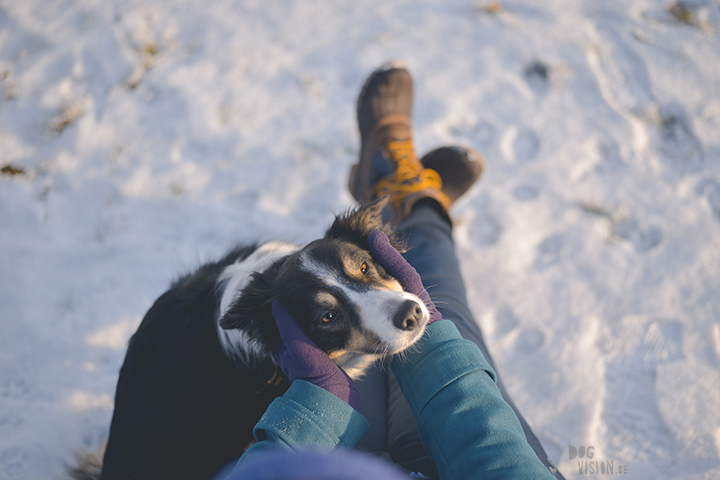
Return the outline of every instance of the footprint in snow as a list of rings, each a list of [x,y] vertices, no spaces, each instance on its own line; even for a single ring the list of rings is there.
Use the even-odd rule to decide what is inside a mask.
[[[613,228],[613,234],[623,239],[631,242],[634,246],[637,252],[646,252],[660,245],[663,239],[663,232],[659,227],[653,226],[645,227],[641,226],[637,220],[631,218],[621,220],[614,223]]]
[[[514,162],[519,163],[523,163],[531,161],[537,157],[541,143],[539,138],[536,133],[532,130],[524,128],[511,127],[503,136],[501,148],[505,157]]]
[[[611,225],[611,237],[617,237],[631,242],[634,246],[637,252],[644,252],[652,249],[661,244],[664,236],[662,229],[656,226],[642,226],[639,221],[634,218],[615,213],[609,209],[597,204],[582,202],[578,205],[585,213],[603,218],[609,221]]]
[[[689,120],[681,107],[676,105],[669,105],[659,109],[659,134],[660,150],[663,158],[668,164],[685,171],[696,169],[702,161],[702,148],[691,127]]]
[[[600,140],[593,145],[596,154],[597,160],[595,164],[595,171],[599,173],[614,173],[621,172],[626,166],[626,165],[622,158],[619,147],[616,143],[610,140]]]
[[[18,428],[22,426],[25,422],[24,418],[19,415],[15,412],[10,412],[1,416],[0,417],[0,433],[5,429],[9,430],[13,430]]]
[[[558,234],[556,235],[552,235],[546,238],[537,246],[534,267],[539,270],[543,270],[548,267],[558,262],[560,258],[561,252],[564,246],[564,240],[562,235]]]
[[[720,183],[712,179],[705,179],[698,184],[696,188],[696,193],[705,197],[705,199],[713,214],[716,220],[720,221]]]
[[[656,319],[644,316],[628,315],[619,322],[609,325],[604,335],[599,338],[598,346],[608,360],[605,373],[605,394],[601,416],[604,424],[608,426],[608,436],[622,436],[627,446],[638,447],[651,440],[658,449],[669,451],[673,446],[672,438],[668,433],[658,406],[657,368],[661,365],[671,364],[684,358],[683,345],[683,324],[676,320]]]
[[[607,104],[623,115],[630,114],[638,118],[645,118],[656,101],[652,92],[650,75],[643,59],[630,44],[624,40],[624,36],[612,22],[599,20],[588,32],[595,45],[587,51],[589,64],[597,82],[600,92]]]
[[[503,233],[504,229],[502,224],[491,212],[492,208],[488,197],[484,196],[480,198],[476,204],[476,215],[470,224],[470,234],[475,243],[480,245],[489,247],[497,244]]]
[[[539,188],[529,185],[519,185],[512,190],[512,194],[515,199],[521,202],[529,202],[534,200],[538,198],[539,194]]]
[[[659,365],[680,360],[685,357],[683,349],[684,325],[679,321],[675,319],[654,318],[650,316],[628,314],[620,320],[607,325],[603,335],[598,340],[598,347],[612,363],[632,366],[631,370],[649,372]]]
[[[544,96],[549,91],[550,83],[550,67],[538,60],[536,60],[527,65],[524,69],[523,73],[525,80],[532,90],[539,96]]]
[[[0,453],[0,472],[4,472],[10,478],[23,478],[27,473],[27,466],[31,460],[30,454],[27,450],[20,447],[13,446],[6,449]]]
[[[513,331],[518,326],[519,322],[510,306],[506,304],[504,304],[495,311],[488,312],[483,319],[490,335],[501,337],[506,335]]]
[[[517,354],[529,354],[535,352],[545,344],[545,336],[538,328],[528,328],[530,329],[525,329],[519,332],[513,343],[512,349]]]
[[[0,386],[0,398],[14,400],[18,400],[31,398],[34,394],[33,390],[27,381],[22,376],[16,376],[18,377],[5,379]]]
[[[483,152],[487,152],[491,151],[495,148],[495,144],[498,137],[497,131],[497,127],[491,122],[474,118],[464,118],[455,122],[448,126],[448,132],[452,135],[464,141],[469,140]]]
[[[657,108],[657,102],[652,92],[651,78],[645,63],[632,46],[623,40],[623,36],[616,31],[615,27],[600,21],[593,32],[598,47],[588,50],[589,64],[597,80],[600,91],[606,103],[630,121],[633,128],[634,142],[637,148],[657,148],[663,161],[670,166],[685,172],[695,170],[702,161],[702,148],[692,129],[691,123],[681,106],[677,104],[670,104]]]

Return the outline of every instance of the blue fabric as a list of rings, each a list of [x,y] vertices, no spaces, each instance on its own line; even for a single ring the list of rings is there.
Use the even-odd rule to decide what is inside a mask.
[[[295,380],[285,394],[272,402],[254,429],[254,435],[257,441],[243,455],[238,462],[238,467],[249,459],[269,451],[274,451],[280,448],[291,449],[312,449],[329,451],[337,447],[352,448],[368,428],[367,420],[350,405],[324,389],[303,380]]]
[[[410,215],[400,226],[409,248],[404,257],[418,271],[431,297],[444,319],[451,320],[464,338],[476,344],[492,369],[497,373],[497,369],[487,348],[480,329],[469,308],[466,291],[455,250],[451,223],[432,204],[421,201],[416,204]],[[360,440],[360,448],[373,452],[379,450],[387,451],[393,460],[410,471],[421,471],[431,478],[436,478],[435,464],[421,444],[414,418],[393,376],[386,374],[384,368],[372,373],[373,377],[356,383],[366,405],[372,404],[379,395],[386,395],[388,407],[386,416],[376,415],[372,417],[368,436]],[[527,440],[539,459],[558,480],[564,480],[562,474],[557,470],[527,422],[510,397],[502,382],[502,374],[497,374],[497,384],[503,398],[512,408],[521,424]],[[378,430],[387,431],[385,446],[369,442],[378,435],[370,436]],[[387,380],[387,388],[379,390],[372,388],[383,380]]]
[[[407,476],[391,464],[376,457],[356,451],[345,451],[339,450],[331,453],[310,450],[306,451],[275,451],[269,454],[260,455],[255,457],[231,473],[225,480],[251,479],[256,480],[366,480],[370,479],[387,480],[407,480]]]
[[[527,442],[521,425],[510,406],[504,401],[495,381],[495,374],[475,343],[462,338],[454,324],[446,319],[430,324],[420,341],[403,355],[395,357],[390,365],[401,389],[414,415],[422,442],[436,463],[440,479],[554,479]]]
[[[441,320],[430,325],[417,345],[391,361],[391,367],[416,419],[422,441],[437,463],[440,479],[502,479],[554,479],[552,475],[538,459],[526,440],[520,423],[510,407],[503,399],[494,381],[494,372],[474,343],[463,339],[452,322]],[[275,473],[288,471],[276,458],[282,451],[312,449],[330,451],[337,446],[351,448],[366,430],[368,424],[352,407],[325,390],[302,380],[296,380],[286,394],[273,402],[255,429],[257,441],[237,462],[235,475],[246,472],[258,462],[264,470]],[[370,479],[370,474],[362,469],[373,467],[360,461],[354,468]],[[288,478],[323,478],[294,476]]]

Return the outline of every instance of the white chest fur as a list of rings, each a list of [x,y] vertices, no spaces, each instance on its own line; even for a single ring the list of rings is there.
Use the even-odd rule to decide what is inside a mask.
[[[253,272],[264,270],[277,260],[298,250],[298,246],[282,242],[267,242],[245,259],[226,267],[218,279],[218,288],[222,289],[222,295],[219,309],[216,319],[216,326],[220,342],[226,356],[239,365],[251,366],[258,360],[264,359],[267,354],[265,348],[242,331],[237,329],[226,330],[219,326],[219,322],[231,305],[237,298]]]

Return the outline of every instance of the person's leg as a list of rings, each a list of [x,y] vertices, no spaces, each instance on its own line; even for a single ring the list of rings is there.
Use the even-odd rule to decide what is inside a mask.
[[[429,456],[423,455],[419,462],[415,457],[418,448],[423,451],[412,416],[399,389],[393,390],[393,396],[389,397],[388,381],[389,367],[378,364],[356,383],[362,399],[363,415],[368,419],[369,429],[355,448],[388,457],[387,439],[390,435],[394,440],[393,454],[400,464],[410,461],[405,467],[418,471],[435,471],[435,464]],[[435,169],[442,179],[442,190],[451,202],[457,201],[480,177],[484,168],[484,162],[478,153],[465,148],[454,146],[445,146],[433,150],[425,154],[420,160],[422,167]],[[394,421],[389,432],[387,420],[389,404],[393,406],[393,418],[398,419],[403,415],[407,416],[407,421]],[[458,286],[464,289],[461,280]]]
[[[386,195],[392,208],[385,211],[396,225],[404,211],[409,211],[414,203],[421,198],[431,197],[448,206],[451,202],[447,195],[439,190],[440,180],[438,173],[424,168],[415,157],[412,141],[411,114],[413,93],[412,78],[406,67],[397,61],[382,66],[370,75],[361,90],[357,105],[357,118],[361,142],[358,162],[352,168],[348,182],[349,190],[358,202],[369,202]],[[363,412],[370,424],[368,431],[358,444],[356,448],[387,455],[387,411],[388,399],[387,368],[378,368],[356,383],[361,395]]]
[[[376,363],[364,376],[355,382],[361,397],[361,412],[369,422],[369,428],[354,448],[376,454],[381,454],[387,450],[387,417],[388,395],[387,372],[383,363]]]
[[[412,79],[406,67],[399,63],[389,63],[370,74],[358,97],[357,114],[361,143],[359,162],[353,166],[349,180],[350,191],[359,202],[371,201],[384,196],[389,198],[387,219],[404,230],[411,248],[405,257],[419,272],[433,300],[444,317],[454,321],[463,336],[477,344],[491,365],[495,368],[479,328],[468,308],[465,289],[455,252],[448,210],[452,204],[478,179],[483,169],[483,162],[475,152],[457,147],[445,147],[435,150],[419,161],[415,157],[412,139],[411,114],[413,92]],[[373,451],[383,442],[382,423],[387,422],[386,449],[394,461],[411,471],[420,471],[431,477],[435,471],[434,464],[422,447],[411,412],[391,374],[379,369],[358,385],[365,405],[374,404],[383,391],[380,386],[387,377],[387,417],[374,409],[370,413],[370,433],[360,442],[364,448]],[[523,426],[528,440],[540,459],[553,473],[557,472],[534,435],[498,380],[498,385],[504,397],[516,412]]]
[[[549,458],[532,430],[509,396],[484,341],[481,331],[468,306],[465,287],[456,255],[451,225],[438,206],[433,205],[431,200],[424,200],[415,205],[409,217],[399,225],[407,241],[409,249],[404,256],[420,275],[434,303],[444,318],[453,321],[464,338],[476,343],[497,375],[497,384],[504,398],[513,409],[520,421],[528,441],[538,457],[559,480],[563,478]],[[415,422],[394,378],[390,375],[388,379],[388,451],[395,462],[412,471],[421,471],[430,477],[434,470],[428,461],[429,457],[420,443]]]

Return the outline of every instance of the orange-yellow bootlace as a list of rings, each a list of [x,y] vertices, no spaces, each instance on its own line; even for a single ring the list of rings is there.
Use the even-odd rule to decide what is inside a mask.
[[[396,172],[381,179],[373,186],[372,193],[375,198],[389,196],[389,202],[394,208],[399,209],[403,201],[409,194],[431,188],[436,189],[439,195],[443,195],[441,191],[442,187],[442,181],[440,176],[435,170],[424,168],[415,155],[413,145],[411,140],[403,141],[390,141],[386,147],[396,165]]]

